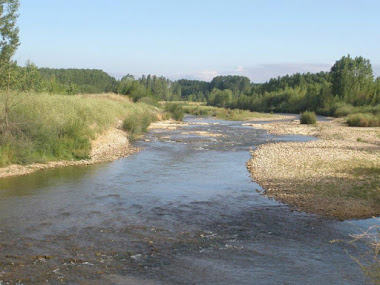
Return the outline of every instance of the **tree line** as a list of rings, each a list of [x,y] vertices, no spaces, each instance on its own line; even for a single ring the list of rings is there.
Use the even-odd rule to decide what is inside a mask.
[[[118,80],[101,70],[79,69],[61,69],[39,68],[29,61],[25,67],[16,66],[11,75],[11,83],[3,73],[0,85],[3,90],[9,88],[25,91],[45,92],[59,94],[98,93],[111,92],[130,96],[135,102],[144,99],[172,101],[192,101],[205,102],[209,105],[228,108],[235,108],[265,112],[284,112],[297,113],[308,110],[322,114],[331,115],[343,105],[356,107],[365,106],[375,106],[380,104],[380,77],[375,79],[370,61],[362,57],[353,58],[348,55],[343,57],[335,63],[329,72],[310,73],[289,75],[270,79],[268,82],[260,84],[251,82],[249,78],[242,76],[217,76],[210,82],[184,79],[173,81],[161,76],[149,75],[136,78],[129,74]]]
[[[347,115],[355,109],[367,112],[368,110],[377,114],[380,112],[380,78],[374,78],[372,67],[370,61],[362,57],[352,58],[349,54],[336,61],[329,72],[309,73],[298,73],[270,79],[268,82],[260,84],[251,82],[249,78],[242,76],[217,76],[210,82],[183,79],[175,81],[171,81],[163,77],[158,77],[149,75],[136,79],[129,74],[119,82],[118,93],[131,96],[136,102],[145,97],[149,97],[159,100],[177,100],[207,102],[208,105],[229,108],[236,108],[264,112],[280,112],[297,113],[305,111],[312,111],[326,115]]]
[[[173,81],[161,76],[147,75],[137,78],[129,74],[118,80],[101,70],[79,69],[63,69],[39,68],[30,61],[22,68],[12,58],[19,45],[18,29],[16,22],[18,16],[19,0],[13,0],[0,1],[0,32],[2,40],[0,42],[0,89],[4,94],[3,99],[3,123],[7,124],[7,112],[18,100],[16,94],[30,91],[60,94],[97,93],[111,92],[127,95],[135,101],[155,102],[159,100],[172,101],[194,101],[205,102],[209,105],[228,108],[235,108],[265,112],[282,112],[297,113],[305,111],[312,111],[327,115],[343,115],[358,110],[365,112],[380,113],[380,77],[375,79],[370,61],[360,56],[353,58],[349,55],[337,60],[329,72],[311,73],[288,75],[271,79],[267,82],[262,84],[251,82],[249,78],[242,76],[217,76],[210,82],[184,79]]]

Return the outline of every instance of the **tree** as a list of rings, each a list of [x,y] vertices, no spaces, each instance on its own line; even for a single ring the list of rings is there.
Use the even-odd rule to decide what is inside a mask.
[[[11,88],[14,81],[14,74],[17,69],[16,63],[11,60],[20,43],[18,34],[19,30],[16,24],[18,16],[17,12],[19,7],[19,0],[0,0],[0,88],[7,91],[3,97],[3,113],[1,125],[3,126],[3,133],[8,134],[10,129],[9,112],[12,107],[19,102],[16,96],[11,96]]]
[[[369,97],[373,87],[373,74],[372,67],[369,60],[362,57],[357,57],[354,59],[349,56],[344,56],[334,64],[330,71],[332,82],[332,93],[340,97],[345,102],[353,104],[365,104]]]
[[[0,34],[1,38],[0,45],[0,59],[2,64],[8,64],[10,61],[20,43],[18,34],[19,30],[16,25],[16,21],[18,17],[17,13],[19,6],[19,0],[0,0]]]
[[[213,106],[222,107],[229,107],[227,106],[231,103],[233,95],[232,91],[228,89],[222,90],[220,90],[216,88],[214,88],[210,94],[208,104]]]

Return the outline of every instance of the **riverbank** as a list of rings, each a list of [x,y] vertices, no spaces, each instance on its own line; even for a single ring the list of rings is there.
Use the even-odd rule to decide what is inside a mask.
[[[129,141],[127,132],[116,128],[113,128],[99,135],[96,139],[91,142],[92,145],[90,157],[89,159],[75,160],[49,161],[45,163],[35,163],[27,165],[19,165],[15,164],[0,168],[0,179],[5,177],[18,176],[30,174],[36,171],[60,167],[70,166],[91,165],[97,163],[112,161],[135,153],[139,151],[139,148],[133,147]]]
[[[264,129],[274,134],[287,135],[309,135],[318,137],[318,140],[305,143],[284,142],[261,145],[258,149],[252,152],[252,158],[246,165],[254,178],[264,189],[266,195],[275,199],[293,206],[298,210],[339,219],[352,219],[367,218],[380,215],[380,128],[360,128],[348,127],[342,119],[320,122],[315,125],[301,125],[298,120],[293,120],[263,124],[250,124],[255,128]]]
[[[0,178],[28,174],[38,170],[75,165],[85,165],[114,160],[134,153],[139,150],[131,146],[129,141],[143,132],[153,120],[163,119],[159,109],[153,106],[142,103],[134,103],[126,97],[113,94],[80,95],[74,96],[43,94],[20,94],[20,104],[10,110],[9,115],[10,124],[7,130],[0,124]],[[0,93],[0,98],[5,95]]]

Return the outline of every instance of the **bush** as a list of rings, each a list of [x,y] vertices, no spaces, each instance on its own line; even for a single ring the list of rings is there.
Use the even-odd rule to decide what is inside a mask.
[[[136,113],[131,115],[124,119],[122,128],[130,134],[129,138],[132,140],[136,138],[136,136],[142,134],[142,133],[147,131],[147,129],[152,122],[156,120],[156,116],[153,114],[149,112],[145,112],[141,113],[137,112]]]
[[[355,114],[349,115],[346,122],[347,122],[349,126],[358,127],[379,127],[380,125],[380,115],[374,115],[370,113],[359,113]]]
[[[174,120],[181,121],[183,120],[184,115],[184,111],[183,106],[179,104],[169,103],[170,104],[166,104],[164,110],[169,113],[171,114],[171,116]]]
[[[300,120],[301,124],[315,124],[316,122],[316,116],[314,112],[304,111],[306,112],[302,113],[301,114]]]
[[[157,99],[153,97],[147,96],[145,97],[144,97],[138,100],[138,103],[143,103],[149,105],[156,106],[154,107],[159,107],[160,105]]]

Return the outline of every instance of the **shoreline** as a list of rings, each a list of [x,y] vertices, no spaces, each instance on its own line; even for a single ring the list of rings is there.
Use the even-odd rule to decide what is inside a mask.
[[[302,135],[315,136],[319,140],[306,142],[284,142],[265,144],[252,151],[252,158],[247,163],[247,168],[250,172],[253,179],[263,187],[265,195],[287,204],[300,211],[340,219],[354,219],[369,218],[380,215],[380,179],[378,173],[380,169],[380,128],[357,128],[345,126],[343,119],[334,119],[330,121],[317,122],[317,125],[301,125],[298,119],[284,122],[275,122],[260,124],[251,124],[253,128],[263,129],[273,134],[284,135]]]
[[[99,135],[96,139],[91,142],[92,148],[89,159],[73,160],[48,161],[45,163],[36,163],[25,165],[12,164],[5,167],[0,168],[0,179],[9,177],[22,176],[30,174],[37,171],[70,166],[82,166],[91,165],[104,162],[109,162],[132,155],[140,151],[140,148],[132,146],[128,138],[128,133],[119,128],[121,124],[119,121],[118,127],[112,128]],[[175,121],[170,119],[170,120],[152,122],[148,128],[150,130],[164,129],[169,130],[175,130],[183,126],[187,125],[187,123]]]
[[[49,161],[45,163],[35,163],[27,165],[19,165],[15,164],[0,168],[0,179],[9,177],[22,176],[30,174],[40,170],[46,170],[60,167],[73,166],[92,165],[98,163],[113,161],[131,155],[140,151],[140,149],[132,146],[129,141],[127,132],[124,131],[117,128],[113,128],[99,135],[96,139],[92,141],[92,148],[89,159],[75,160]]]

